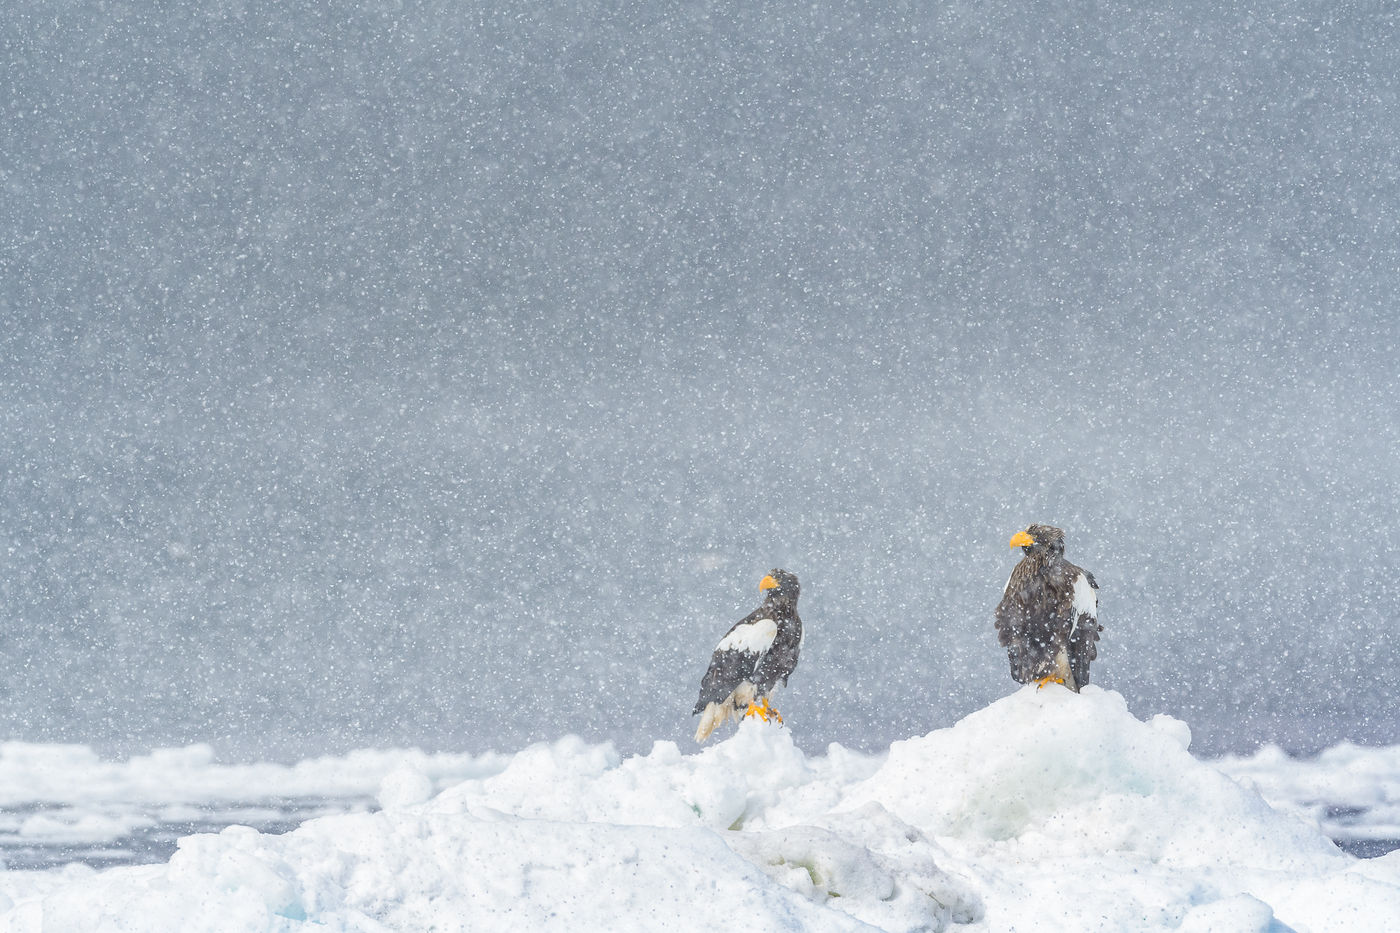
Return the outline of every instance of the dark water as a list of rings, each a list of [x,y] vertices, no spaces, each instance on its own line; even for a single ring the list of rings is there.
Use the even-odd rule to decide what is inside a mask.
[[[1348,853],[1359,858],[1376,858],[1400,848],[1400,839],[1334,839],[1339,848]]]

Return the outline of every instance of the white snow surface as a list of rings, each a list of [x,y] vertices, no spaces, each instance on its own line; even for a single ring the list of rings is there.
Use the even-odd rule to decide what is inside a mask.
[[[96,846],[157,823],[218,814],[251,821],[275,816],[276,802],[294,800],[321,801],[326,812],[345,810],[348,805],[365,807],[379,795],[403,795],[405,783],[428,782],[428,790],[408,790],[425,798],[435,789],[502,770],[511,759],[506,755],[427,754],[418,749],[358,750],[345,756],[309,759],[290,765],[267,763],[228,765],[215,763],[213,749],[206,745],[160,750],[124,761],[103,760],[89,746],[6,742],[0,744],[0,838],[47,844],[66,842]]]
[[[1257,789],[1274,807],[1290,810],[1318,823],[1332,839],[1359,840],[1400,840],[1400,746],[1366,747],[1342,742],[1309,759],[1294,759],[1276,746],[1268,746],[1247,757],[1227,757],[1215,760],[1218,767],[1245,785]]]
[[[197,803],[279,797],[354,797],[375,794],[382,780],[397,770],[408,768],[422,773],[440,784],[498,772],[510,762],[510,755],[427,754],[417,749],[358,750],[346,756],[309,759],[290,765],[267,763],[232,765],[216,763],[213,749],[205,744],[159,750],[124,761],[104,760],[88,746],[7,742],[0,743],[0,806],[13,808],[16,804],[47,803],[79,806],[101,800],[122,800],[135,803]]]
[[[635,758],[571,737],[484,762],[458,761],[471,774],[441,791],[419,762],[378,768],[380,811],[323,817],[277,837],[242,827],[184,838],[170,863],[102,871],[82,868],[0,874],[0,931],[426,931],[506,930],[1023,931],[1375,931],[1400,929],[1400,854],[1359,861],[1337,850],[1305,812],[1270,807],[1256,791],[1188,753],[1189,728],[1165,715],[1136,720],[1118,694],[1090,686],[1079,693],[1028,686],[947,728],[894,744],[884,755],[861,755],[833,744],[822,757],[803,754],[787,729],[749,719],[727,740],[690,755],[668,740]],[[0,789],[16,779],[0,762]]]

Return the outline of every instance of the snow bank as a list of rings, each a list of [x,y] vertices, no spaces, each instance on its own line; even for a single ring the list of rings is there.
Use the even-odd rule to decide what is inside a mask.
[[[416,749],[360,750],[345,756],[308,759],[289,766],[272,763],[229,765],[215,763],[213,749],[206,745],[164,749],[122,761],[103,760],[89,746],[4,742],[0,744],[0,806],[8,808],[38,803],[82,806],[99,801],[121,800],[130,803],[200,803],[286,797],[356,797],[375,794],[380,781],[397,769],[412,768],[442,784],[493,773],[504,768],[512,756],[500,755],[428,754]]]
[[[1362,862],[1340,853],[1306,818],[1269,808],[1258,794],[1187,754],[1187,727],[1164,717],[1138,722],[1118,695],[1090,687],[1078,696],[1054,687],[1022,690],[948,728],[896,744],[884,756],[862,756],[833,745],[825,756],[805,756],[783,729],[749,721],[729,740],[687,756],[672,742],[658,742],[649,755],[621,759],[612,749],[571,738],[526,749],[496,768],[432,796],[432,781],[401,766],[382,780],[380,812],[321,818],[281,837],[238,828],[186,838],[168,865],[45,875],[28,890],[11,876],[0,931],[140,929],[144,931],[633,930],[1034,930],[1358,931],[1400,929],[1400,855]]]
[[[1093,856],[1105,853],[1132,854],[1163,865],[1225,865],[1310,870],[1335,862],[1337,849],[1308,822],[1280,818],[1262,799],[1189,755],[1190,730],[1180,721],[1159,715],[1144,724],[1131,717],[1120,694],[1088,688],[1078,696],[1062,689],[1027,690],[969,716],[951,728],[893,745],[881,772],[847,794],[847,800],[880,802],[902,818],[936,835],[973,841],[1009,843],[1007,849],[1029,855],[1051,849],[1063,856]]]
[[[246,821],[273,821],[287,808],[306,815],[369,808],[384,782],[406,773],[430,786],[416,791],[423,800],[435,789],[502,770],[512,758],[502,755],[427,754],[417,749],[361,750],[346,756],[309,759],[290,766],[271,763],[228,765],[215,763],[213,750],[207,744],[160,750],[123,761],[103,760],[88,746],[4,742],[0,750],[0,839],[40,844],[101,845],[161,823],[219,815]],[[287,802],[305,802],[288,808]]]
[[[1229,757],[1216,760],[1215,765],[1247,786],[1255,787],[1270,804],[1280,809],[1291,809],[1318,823],[1328,837],[1355,842],[1400,839],[1400,746],[1370,748],[1342,742],[1309,759],[1292,759],[1276,746],[1267,747],[1248,757]]]

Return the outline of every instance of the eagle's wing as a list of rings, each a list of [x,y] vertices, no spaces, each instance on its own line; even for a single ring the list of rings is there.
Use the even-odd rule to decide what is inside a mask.
[[[774,639],[755,667],[752,679],[759,697],[768,695],[780,680],[785,685],[789,676],[795,668],[798,661],[802,632],[801,623],[796,613],[792,612],[790,618],[785,614],[780,616],[781,622],[777,622]]]
[[[724,702],[745,680],[751,679],[779,633],[777,623],[759,610],[734,625],[721,640],[714,651],[709,667],[702,681],[699,699],[693,712],[699,713],[710,703]]]
[[[1096,644],[1102,627],[1097,620],[1097,593],[1098,585],[1090,572],[1076,568],[1078,574],[1074,577],[1072,600],[1070,612],[1072,621],[1068,649],[1071,671],[1077,687],[1081,687],[1089,682],[1090,662],[1097,657]]]

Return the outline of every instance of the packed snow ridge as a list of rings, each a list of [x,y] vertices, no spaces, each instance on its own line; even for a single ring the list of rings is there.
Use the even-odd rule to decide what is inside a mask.
[[[1189,729],[1171,718],[1134,719],[1120,695],[1089,686],[1079,695],[1054,686],[1025,688],[948,728],[895,744],[883,756],[860,755],[833,744],[825,756],[804,756],[784,728],[747,720],[729,740],[687,756],[672,742],[657,742],[649,755],[621,759],[610,747],[568,738],[522,751],[435,795],[433,778],[412,768],[395,769],[380,786],[381,812],[323,817],[278,837],[241,827],[185,838],[168,865],[5,875],[0,930],[278,931],[654,930],[859,931],[1335,931],[1400,930],[1400,853],[1363,862],[1341,853],[1301,812],[1272,810],[1256,792],[1188,754]]]

